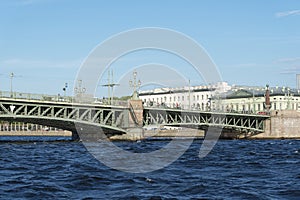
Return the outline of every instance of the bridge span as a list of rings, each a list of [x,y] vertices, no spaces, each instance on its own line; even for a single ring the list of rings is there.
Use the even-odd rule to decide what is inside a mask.
[[[200,111],[190,110],[164,109],[150,108],[144,108],[144,125],[156,125],[179,126],[184,127],[195,128],[205,130],[209,127],[218,127],[222,128],[226,130],[236,130],[242,132],[254,132],[252,133],[260,132],[264,132],[264,121],[270,117],[266,115],[243,114],[237,113],[211,112]]]
[[[120,106],[104,105],[97,103],[81,103],[69,101],[60,101],[49,98],[34,99],[28,98],[14,98],[1,96],[0,99],[0,121],[21,122],[30,123],[49,126],[71,131],[74,139],[78,139],[78,132],[81,132],[80,137],[93,133],[95,135],[101,132],[109,136],[113,135],[126,133],[130,128],[147,126],[152,125],[179,126],[205,130],[209,127],[220,127],[224,129],[250,132],[257,133],[264,131],[264,122],[270,116],[249,114],[227,113],[207,112],[196,110],[186,110],[155,108],[149,108],[141,106],[136,110],[130,100],[126,106]],[[136,115],[138,111],[140,114]]]

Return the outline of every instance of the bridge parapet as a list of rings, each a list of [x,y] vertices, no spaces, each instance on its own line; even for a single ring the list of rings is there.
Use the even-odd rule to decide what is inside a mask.
[[[14,99],[29,100],[49,101],[58,102],[71,102],[73,101],[73,97],[68,96],[54,95],[39,94],[31,93],[12,92],[5,91],[0,91],[0,98]]]
[[[99,105],[118,106],[127,107],[128,102],[126,101],[119,100],[115,100],[112,102],[106,99],[102,99],[95,97],[88,97],[88,101],[80,102],[77,97],[70,96],[54,95],[42,94],[30,93],[12,92],[4,91],[0,91],[0,99],[4,99],[25,100],[37,101],[50,102],[54,102],[75,103],[79,103],[88,104]]]

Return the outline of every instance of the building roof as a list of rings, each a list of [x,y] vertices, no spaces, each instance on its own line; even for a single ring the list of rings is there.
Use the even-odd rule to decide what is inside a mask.
[[[194,92],[198,92],[215,91],[218,87],[218,89],[222,88],[223,91],[226,91],[230,89],[231,87],[227,85],[229,84],[226,82],[219,82],[215,84],[204,85],[192,86],[188,86],[172,88],[159,88],[151,90],[141,91],[139,91],[139,96],[155,95],[170,94],[181,93]]]
[[[260,87],[235,86],[233,89],[223,94],[223,98],[229,99],[238,98],[246,98],[257,97],[261,97],[265,96],[266,88]],[[296,89],[292,89],[285,87],[272,87],[268,89],[270,90],[270,96],[283,96],[288,95],[300,97],[300,91]]]

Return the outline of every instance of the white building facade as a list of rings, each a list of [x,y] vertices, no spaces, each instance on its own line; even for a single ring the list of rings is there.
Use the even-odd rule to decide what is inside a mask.
[[[221,93],[228,91],[231,87],[225,82],[221,82],[219,83],[207,86],[193,86],[189,87],[189,86],[178,88],[161,88],[152,90],[144,91],[139,91],[139,98],[143,101],[145,106],[150,107],[165,107],[182,109],[186,109],[209,110],[211,105],[212,96],[216,96],[216,92]]]
[[[265,103],[266,99],[265,97],[266,87],[251,87],[253,88],[245,87],[232,87],[232,90],[224,94],[225,98],[224,98],[219,101],[212,101],[212,109],[227,112],[252,113],[256,114],[260,112],[266,112],[266,107]],[[269,89],[270,93],[270,100],[271,104],[270,111],[275,110],[273,111],[286,110],[300,110],[300,90],[291,89],[286,87],[276,87]]]
[[[229,86],[225,81],[214,85],[204,86],[197,86],[177,88],[162,88],[140,92],[139,95],[146,107],[162,107],[208,111],[212,110],[225,112],[251,113],[255,114],[266,111],[265,98],[266,87],[233,86]],[[270,99],[271,105],[270,110],[300,110],[300,90],[292,89],[285,87],[274,87],[269,89],[270,93]]]

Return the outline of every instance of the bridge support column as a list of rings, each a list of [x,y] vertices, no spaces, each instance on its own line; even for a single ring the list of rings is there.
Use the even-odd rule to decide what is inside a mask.
[[[128,113],[128,127],[126,127],[126,134],[120,135],[115,135],[111,137],[110,136],[110,140],[130,140],[134,141],[139,140],[144,138],[143,121],[143,113],[144,111],[143,104],[142,100],[138,99],[132,99],[128,101],[129,112]]]
[[[142,100],[138,99],[139,100],[129,100],[128,104],[129,110],[130,108],[129,125],[131,127],[142,127],[143,125],[143,113],[144,107],[143,109],[143,104]]]

